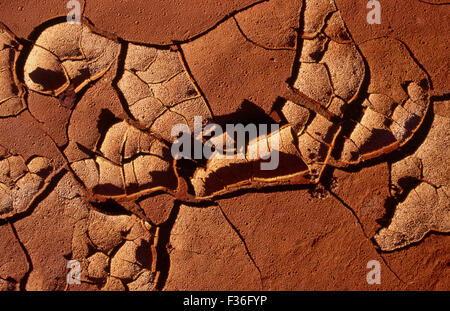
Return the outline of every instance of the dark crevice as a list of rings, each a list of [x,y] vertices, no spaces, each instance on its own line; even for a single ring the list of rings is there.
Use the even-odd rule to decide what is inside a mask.
[[[28,265],[28,270],[20,281],[19,286],[20,291],[25,291],[26,289],[26,285],[29,278],[29,276],[33,270],[33,265],[30,254],[28,252],[24,245],[20,239],[18,234],[13,224],[14,223],[9,222],[10,227],[16,239],[26,258]]]
[[[353,216],[356,220],[360,227],[362,232],[366,239],[367,240],[372,244],[375,250],[378,254],[386,266],[393,274],[402,284],[407,284],[390,266],[389,264],[383,256],[380,248],[373,238],[369,237],[365,231],[363,223],[361,221],[352,207],[350,206],[342,199],[335,193],[331,190],[327,189],[333,197],[343,205],[346,209],[350,211]]]
[[[131,112],[129,108],[128,102],[126,100],[124,95],[120,89],[118,84],[122,77],[125,71],[125,62],[128,51],[129,43],[119,39],[120,49],[119,53],[117,57],[117,69],[114,77],[111,84],[121,104],[123,110],[130,119],[131,120],[136,122],[137,121]]]
[[[253,3],[244,7],[229,13],[209,28],[197,34],[196,34],[185,40],[171,40],[171,43],[165,44],[156,44],[143,42],[133,41],[126,41],[130,44],[133,44],[151,47],[160,48],[171,48],[171,47],[191,42],[203,36],[216,29],[230,18],[238,14],[239,13],[249,9],[262,3],[269,1],[270,0],[261,0]],[[103,31],[95,26],[95,25],[88,17],[84,16],[83,18],[89,25],[94,33],[107,37],[112,40],[117,41],[125,41],[116,35]],[[85,9],[83,7],[83,15]]]
[[[14,223],[22,219],[31,215],[34,211],[37,206],[56,188],[56,186],[61,179],[68,171],[64,168],[59,171],[55,173],[39,192],[32,200],[28,205],[28,208],[24,211],[13,215],[6,220],[0,219],[0,225],[2,225],[6,222]]]
[[[192,83],[193,83],[196,90],[200,95],[204,101],[207,106],[210,113],[213,119],[214,119],[214,114],[212,110],[211,106],[203,91],[200,87],[193,75],[185,56],[184,52],[181,47],[181,45],[177,45],[177,50],[178,52],[184,68],[186,72]]]
[[[363,224],[356,213],[354,209],[350,206],[341,198],[334,192],[330,189],[327,189],[327,190],[332,196],[334,198],[342,204],[346,209],[350,211],[358,223],[361,229],[363,234],[367,240],[370,240],[370,238],[367,234],[366,232]]]
[[[441,101],[446,101],[450,100],[450,93],[445,93],[437,95],[433,95],[431,96],[431,100],[432,102]]]
[[[167,221],[159,226],[159,238],[158,243],[156,246],[157,257],[156,270],[160,272],[155,288],[156,291],[162,291],[164,288],[169,274],[171,262],[170,257],[170,240],[171,232],[175,222],[180,210],[181,203],[175,202],[174,206]]]
[[[90,202],[90,205],[97,211],[110,216],[118,216],[123,215],[130,216],[132,213],[124,207],[114,200],[110,199],[105,200],[107,201],[101,202]]]
[[[299,17],[299,25],[297,31],[296,53],[292,67],[291,73],[291,77],[287,79],[286,83],[289,85],[294,85],[295,81],[297,80],[300,67],[301,63],[300,61],[302,49],[303,47],[303,40],[301,40],[301,36],[303,32],[303,28],[304,26],[302,22],[303,20],[304,22],[305,5],[305,1],[301,0],[301,5]]]
[[[261,270],[257,264],[250,251],[246,242],[244,238],[238,229],[231,221],[225,213],[219,204],[217,204],[217,206],[221,212],[221,213],[234,232],[235,232],[241,241],[245,249],[247,255],[250,260],[254,266],[257,270],[260,278],[261,286],[261,290],[265,289],[264,288],[264,285],[263,278]]]
[[[239,189],[232,192],[219,195],[215,196],[214,200],[228,199],[243,195],[250,193],[268,193],[285,192],[289,191],[308,190],[313,186],[310,184],[293,184],[295,185],[287,184],[281,184],[283,185],[277,184],[279,185],[270,185],[254,186],[253,188],[249,188]]]
[[[364,161],[360,162],[359,164],[353,165],[349,167],[343,167],[339,169],[348,172],[357,172],[367,167],[375,166],[384,162],[393,163],[398,161],[402,159],[415,153],[420,146],[425,140],[431,128],[434,119],[433,102],[431,102],[428,110],[425,115],[422,123],[418,129],[408,141],[401,147],[387,154],[384,154],[378,157]]]
[[[239,32],[245,40],[254,45],[265,50],[274,51],[296,51],[295,47],[276,47],[270,48],[272,47],[267,47],[254,41],[247,36],[241,27],[238,21],[234,15],[232,18],[234,21],[237,28]]]

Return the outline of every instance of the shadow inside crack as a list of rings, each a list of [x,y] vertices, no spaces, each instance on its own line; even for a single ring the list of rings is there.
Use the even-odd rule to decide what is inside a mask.
[[[43,91],[47,91],[59,89],[61,87],[66,83],[66,79],[65,75],[61,72],[57,72],[39,67],[31,72],[29,76],[33,82],[42,86],[43,87]]]

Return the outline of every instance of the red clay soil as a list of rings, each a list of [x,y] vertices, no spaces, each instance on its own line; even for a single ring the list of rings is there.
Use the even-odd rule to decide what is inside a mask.
[[[199,36],[218,24],[229,16],[262,1],[258,0],[241,0],[219,1],[210,0],[200,1],[157,0],[148,2],[134,0],[117,2],[113,0],[104,0],[102,4],[86,2],[85,14],[98,28],[116,35],[128,41],[165,45],[169,45],[175,42],[182,42]]]
[[[448,93],[450,86],[448,79],[450,63],[449,57],[450,25],[448,21],[450,14],[450,7],[446,1],[427,1],[413,0],[385,1],[382,5],[382,21],[380,25],[369,25],[365,20],[368,10],[356,0],[337,0],[336,4],[344,18],[355,42],[360,43],[374,38],[386,36],[399,39],[407,45],[410,51],[431,77],[434,89],[442,93]]]
[[[410,0],[382,1],[382,24],[368,25],[366,1],[349,0],[323,1],[295,0],[228,0],[81,1],[84,23],[66,28],[67,0],[37,1],[1,1],[0,20],[14,36],[0,26],[0,290],[130,290],[134,291],[165,290],[450,290],[449,182],[448,151],[432,149],[450,143],[444,129],[450,116],[449,81],[450,4],[442,0]],[[177,122],[193,130],[191,117],[201,115],[206,123],[279,123],[282,129],[261,140],[272,148],[276,135],[281,136],[282,169],[256,174],[260,163],[247,160],[178,160],[169,150],[175,138],[169,134]],[[381,264],[381,284],[368,284],[368,262],[375,260]],[[47,90],[42,85],[52,85],[55,72],[63,75],[62,83]],[[65,57],[50,49],[56,46],[77,56]],[[9,100],[19,100],[23,108],[10,111]],[[39,70],[48,74],[40,81],[29,80]],[[395,179],[396,167],[401,167],[401,178]],[[378,156],[369,161],[368,149]],[[420,203],[411,204],[416,193]],[[59,36],[47,41],[48,33]],[[396,143],[389,145],[386,136]]]

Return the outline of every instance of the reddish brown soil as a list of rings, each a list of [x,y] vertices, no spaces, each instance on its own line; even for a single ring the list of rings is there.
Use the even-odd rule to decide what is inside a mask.
[[[120,51],[98,76],[76,94],[70,87],[65,96],[52,96],[32,89],[23,81],[25,56],[19,57],[13,68],[16,87],[25,89],[25,108],[15,115],[0,116],[0,202],[25,202],[24,207],[0,212],[0,290],[375,290],[450,290],[450,237],[447,228],[449,193],[432,199],[424,196],[417,215],[438,205],[445,208],[433,218],[396,218],[406,229],[399,233],[414,242],[388,251],[377,245],[376,235],[393,222],[395,213],[419,183],[432,185],[436,191],[449,188],[446,150],[434,150],[436,141],[449,141],[444,126],[440,138],[428,137],[431,128],[440,129],[449,117],[449,79],[450,5],[445,1],[396,0],[382,2],[382,24],[368,25],[366,4],[356,0],[335,0],[336,4],[349,33],[366,69],[350,103],[356,111],[345,115],[347,121],[359,117],[356,112],[368,97],[387,89],[391,98],[400,104],[406,102],[408,84],[414,81],[431,84],[431,108],[412,139],[402,148],[376,159],[340,169],[330,162],[317,185],[306,185],[293,179],[266,187],[256,184],[239,190],[205,199],[187,186],[194,173],[191,166],[204,169],[208,164],[175,162],[163,147],[151,144],[150,128],[131,109],[118,82],[127,70],[140,77],[128,85],[132,94],[153,85],[137,74],[146,70],[125,69],[127,54],[135,42],[178,54],[182,69],[188,76],[189,87],[182,83],[164,87],[182,98],[179,105],[167,108],[169,117],[160,116],[157,140],[165,147],[171,143],[163,136],[173,123],[183,122],[197,111],[192,108],[179,108],[192,93],[201,99],[202,114],[217,123],[289,123],[277,105],[282,101],[300,66],[298,62],[304,42],[298,35],[304,25],[305,0],[258,0],[200,1],[156,0],[147,5],[142,1],[80,1],[92,31],[122,44]],[[0,3],[0,20],[18,39],[11,58],[30,50],[46,22],[67,15],[66,0],[38,1],[18,0]],[[408,157],[418,158],[425,167],[421,173],[430,171],[448,183],[440,185],[408,171],[404,189],[396,189],[392,177],[392,165]],[[331,94],[341,81],[345,87],[354,82],[351,77],[333,76],[327,64],[328,77],[324,87],[319,73],[310,82],[312,92]],[[67,284],[68,261],[74,259],[81,264],[81,284]],[[371,259],[381,263],[381,284],[368,284],[366,277]],[[138,167],[137,161],[145,158],[141,146],[147,146],[152,156],[162,160],[152,167],[158,174],[145,172],[147,162]],[[230,169],[230,180],[254,176],[255,163]],[[110,127],[123,122],[141,136],[110,134]],[[227,188],[230,184],[218,174],[210,178],[211,188]],[[163,82],[168,83],[181,75],[170,76],[171,64],[167,61],[156,70],[168,75]],[[416,219],[428,226],[422,236],[414,237]],[[41,177],[39,186],[25,184],[28,176]],[[432,154],[439,154],[431,167],[421,156]],[[126,143],[131,142],[133,155],[125,160]],[[105,155],[111,149],[117,150],[118,162]],[[348,69],[343,55],[337,67]],[[127,177],[131,170],[134,179],[129,188]],[[151,188],[159,179],[164,186]],[[337,42],[334,36],[324,49]],[[380,46],[380,37],[391,45]]]

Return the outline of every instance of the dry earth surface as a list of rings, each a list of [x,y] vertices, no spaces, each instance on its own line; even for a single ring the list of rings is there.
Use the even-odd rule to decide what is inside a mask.
[[[449,81],[450,3],[437,0],[411,0],[381,1],[381,24],[368,24],[366,0],[228,0],[80,1],[81,23],[66,23],[67,0],[0,1],[0,290],[121,290],[450,290],[450,85]],[[206,131],[210,124],[276,124],[280,127],[246,140],[244,155],[224,158],[216,154],[196,160],[178,159],[170,151],[177,140],[172,131],[180,123],[193,134],[198,129],[194,117],[201,117],[200,130]],[[225,142],[237,143],[235,136],[226,131],[210,140],[204,137],[191,137],[199,145],[220,147]],[[381,284],[369,284],[366,277],[372,260],[380,262]],[[279,154],[279,165],[273,170],[260,170],[268,155]]]

